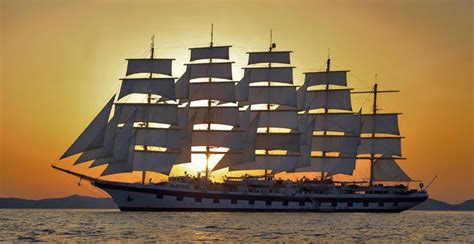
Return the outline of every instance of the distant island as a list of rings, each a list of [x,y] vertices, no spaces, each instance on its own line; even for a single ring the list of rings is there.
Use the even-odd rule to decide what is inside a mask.
[[[12,208],[27,209],[101,209],[116,209],[117,207],[111,198],[97,198],[75,195],[61,198],[34,200],[29,200],[17,198],[0,198],[0,209]],[[410,210],[427,211],[474,211],[474,199],[468,200],[459,204],[451,204],[433,199],[428,199],[428,200],[412,209]]]
[[[0,209],[11,208],[20,208],[24,209],[28,208],[47,209],[116,209],[117,207],[111,198],[96,198],[84,196],[76,195],[72,195],[67,197],[61,198],[46,199],[36,200],[31,200],[16,198],[0,198]]]
[[[467,200],[459,204],[451,204],[441,201],[429,198],[426,201],[419,205],[409,210],[435,211],[474,211],[474,199]]]

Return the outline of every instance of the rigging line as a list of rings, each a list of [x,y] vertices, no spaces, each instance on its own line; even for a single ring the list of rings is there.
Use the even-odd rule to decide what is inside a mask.
[[[93,193],[95,192],[91,190],[93,189],[88,189],[87,185],[83,187],[85,188],[83,189],[85,189],[90,192],[97,195],[101,196],[105,196],[101,193],[99,194],[95,193]],[[84,169],[83,172],[80,173],[85,174],[84,172],[88,170],[89,169]],[[80,185],[78,186],[82,186],[84,185]],[[81,180],[83,179],[81,178],[80,178]]]
[[[247,49],[261,49],[261,46],[249,46],[243,45],[237,44],[239,45],[232,45],[233,47]]]
[[[84,189],[93,194],[97,195],[101,197],[107,197],[108,199],[108,196],[100,190],[99,190],[96,188],[89,188],[90,185],[89,184],[91,183],[84,185],[80,185],[84,187]]]
[[[162,49],[160,50],[169,49],[185,48],[189,48],[191,46],[201,46],[201,42],[190,42],[186,43],[182,42],[177,42],[179,43],[173,43],[176,45],[171,44],[167,45],[160,45],[154,48],[157,49]]]
[[[105,101],[101,101],[98,106],[98,109],[95,109],[96,112],[98,110],[100,114],[100,110],[101,111],[103,107],[101,106],[105,106],[102,104],[107,104],[107,103],[112,96],[118,92],[118,87],[119,89],[120,85],[119,83],[117,86],[116,84],[116,89],[114,89],[115,91],[111,94],[108,96],[106,96]],[[70,169],[75,165],[73,164],[74,165],[69,165],[67,166],[69,170]],[[110,114],[109,115],[110,117]]]
[[[86,190],[95,195],[97,195],[101,197],[109,197],[101,191],[94,187],[90,188],[89,187],[91,183],[89,182],[90,183],[85,185],[81,184],[77,186],[83,186],[85,190]],[[71,175],[70,177],[72,177]],[[80,179],[82,179],[81,177]]]
[[[142,55],[139,56],[142,58],[146,58],[148,53],[149,53],[150,50],[151,49],[147,47],[146,50],[145,48],[142,54]]]
[[[249,57],[246,57],[249,55],[243,54],[240,52],[232,52],[233,54],[234,55],[238,57],[243,60],[245,60]]]
[[[60,172],[63,174],[61,175],[64,175],[66,179],[70,181],[75,185],[81,186],[83,185],[78,185],[78,183],[76,183],[75,177],[72,176],[64,172]],[[86,187],[84,187],[84,189],[97,196],[97,195],[101,196],[101,195],[94,192],[93,192]]]
[[[185,40],[187,41],[182,41],[174,42],[166,44],[166,42],[164,45],[160,45],[160,47],[182,47],[189,48],[189,46],[199,46],[206,47],[208,46],[208,42],[204,42],[200,40],[196,40],[192,39],[195,41],[191,41]]]
[[[84,185],[84,189],[89,192],[100,197],[104,197],[108,198],[108,196],[104,193],[97,189],[91,190],[94,188],[89,188],[89,185]],[[81,186],[83,186],[82,184]]]
[[[297,62],[293,62],[294,63],[298,63],[298,62],[303,63],[319,63],[320,61],[320,59],[312,59],[302,58],[301,56],[292,54],[292,59],[295,59],[299,61]],[[321,71],[325,70],[326,61],[322,61],[321,64],[322,64],[320,69]],[[301,65],[299,65],[299,67],[304,67]],[[309,64],[308,67],[310,66]]]
[[[361,79],[358,75],[354,74],[357,72],[352,71],[347,73],[349,74],[349,75],[362,83],[366,83],[368,81],[365,79]],[[342,66],[337,65],[334,66],[337,67],[339,69],[345,69],[340,67]],[[362,87],[365,89],[371,88],[371,86],[366,86],[368,87]]]
[[[367,96],[366,94],[366,97],[363,103],[360,105],[359,110],[361,110],[366,104],[370,99],[371,95],[372,94],[368,94]]]

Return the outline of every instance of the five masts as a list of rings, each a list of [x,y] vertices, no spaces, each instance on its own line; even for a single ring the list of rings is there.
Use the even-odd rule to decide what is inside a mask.
[[[374,181],[410,181],[393,159],[401,159],[400,140],[397,114],[377,114],[377,94],[390,91],[379,91],[376,84],[372,91],[352,92],[347,86],[347,71],[334,71],[330,69],[331,61],[328,57],[326,72],[305,72],[305,83],[299,88],[293,84],[293,68],[290,64],[290,51],[274,51],[271,33],[269,50],[265,52],[250,52],[247,66],[241,81],[232,81],[232,63],[229,59],[229,46],[214,46],[212,25],[210,46],[206,47],[191,48],[190,63],[186,64],[186,71],[176,82],[172,75],[172,59],[155,59],[154,54],[154,41],[152,37],[150,59],[128,59],[127,78],[122,79],[122,85],[117,98],[113,97],[61,158],[81,153],[75,164],[92,161],[89,167],[108,165],[101,175],[141,171],[144,185],[147,170],[168,175],[174,165],[191,162],[191,154],[205,154],[205,178],[209,178],[210,172],[224,168],[234,171],[259,169],[265,171],[265,176],[281,172],[322,172],[322,179],[337,174],[353,174],[356,159],[367,159],[371,161],[370,184]],[[351,94],[373,93],[374,97],[373,110],[371,114],[352,113]],[[124,102],[141,93],[147,102]],[[219,162],[211,169],[210,164],[211,158]],[[146,78],[135,77],[141,73],[148,74]]]

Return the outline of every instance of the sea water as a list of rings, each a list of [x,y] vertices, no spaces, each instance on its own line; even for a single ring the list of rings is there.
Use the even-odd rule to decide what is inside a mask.
[[[208,212],[120,212],[116,210],[73,210],[51,209],[1,209],[0,214],[0,241],[85,241],[89,242],[104,241],[128,241],[132,242],[159,241],[232,241],[240,242],[257,241],[284,241],[288,242],[311,241],[424,241],[457,241],[474,242],[474,212],[407,211],[400,213],[252,213]]]

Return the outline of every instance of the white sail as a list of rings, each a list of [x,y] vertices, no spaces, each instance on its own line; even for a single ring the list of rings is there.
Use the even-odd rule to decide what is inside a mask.
[[[355,157],[353,158],[326,157],[325,157],[311,157],[311,165],[307,167],[304,167],[296,169],[297,172],[327,172],[333,175],[336,174],[343,174],[352,175],[353,171],[355,168]]]
[[[222,62],[218,63],[197,63],[187,64],[187,68],[185,72],[176,82],[176,97],[179,99],[186,99],[189,97],[190,81],[191,79],[204,78],[210,78],[208,77],[216,78],[232,80],[232,62]]]
[[[250,86],[249,89],[249,97],[248,102],[242,102],[242,104],[276,104],[283,105],[296,108],[297,107],[296,88],[293,86]]]
[[[374,181],[411,181],[411,179],[400,167],[394,159],[378,159],[374,162],[373,167],[373,173],[372,177]]]
[[[190,120],[190,103],[189,103],[184,107],[178,107],[178,125],[180,129],[181,127],[180,134],[180,138],[183,138],[188,137],[188,130],[187,128],[191,126],[191,130],[192,129],[192,125],[189,124]]]
[[[172,72],[172,63],[173,59],[127,59],[128,63],[126,75],[128,75],[140,73],[151,73],[162,74],[171,76]]]
[[[129,141],[127,141],[128,138],[125,130],[120,133],[119,129],[118,134],[125,134],[123,136],[124,140],[121,142],[113,143],[114,149],[113,147],[114,152],[109,156],[105,157],[97,157],[89,166],[89,168],[94,168],[106,164],[108,165],[113,164],[119,164],[121,165],[126,162],[130,164],[130,167],[132,167],[131,163],[134,163],[131,161],[132,159],[135,148],[135,135],[132,134]],[[119,170],[120,169],[126,169],[123,167],[119,166],[117,167],[108,168],[105,173],[112,174],[113,169]],[[130,171],[120,171],[119,173],[132,172]],[[129,142],[128,149],[126,143]],[[128,156],[128,160],[123,159]],[[117,140],[121,140],[118,137]],[[115,152],[116,155],[112,154]],[[122,155],[117,155],[117,153],[120,154]]]
[[[187,127],[181,127],[184,129],[181,131],[186,131],[186,137],[181,137],[180,144],[180,148],[181,152],[176,159],[175,164],[179,164],[191,162],[191,147],[192,149],[193,128],[195,117],[196,116],[190,116],[188,121],[187,123]]]
[[[375,115],[371,114],[367,114],[362,116],[362,133],[380,133],[396,135],[400,135],[400,132],[398,124],[398,114],[377,114]],[[375,125],[374,123],[375,120]]]
[[[119,123],[124,123],[127,119],[133,112],[138,111],[134,122],[151,122],[169,124],[174,125],[178,125],[177,110],[177,104],[162,104],[152,103],[148,104],[144,103],[143,104],[123,103],[118,103],[115,107],[121,107],[122,111],[121,115],[119,119]]]
[[[300,137],[300,143],[301,145],[305,145],[307,141],[306,137],[309,136],[311,139],[309,145],[311,144],[313,128],[310,128],[311,132],[307,132],[309,128],[307,128],[308,124],[308,122],[313,121],[308,119],[309,118],[308,113],[304,112],[306,113],[296,115],[298,116],[298,131],[303,132]]]
[[[304,73],[305,77],[305,82],[308,86],[321,85],[327,85],[325,84],[332,85],[347,86],[347,72],[349,71],[330,71],[328,72],[312,72]]]
[[[235,102],[236,100],[235,91],[236,93],[235,86],[235,82],[204,82],[190,83],[189,99],[190,101],[203,100],[217,100],[225,102]]]
[[[103,145],[111,148],[109,149],[105,149],[104,147],[83,152],[79,157],[74,163],[74,165],[75,165],[89,161],[112,157],[113,155],[113,151],[115,136],[114,136],[113,140],[107,144]],[[114,132],[120,131],[120,127],[119,129]]]
[[[247,155],[249,154],[244,151],[229,150],[219,161],[212,169],[212,171],[216,171],[225,168],[229,167],[233,165],[240,164],[247,162],[253,161],[254,159],[249,158]]]
[[[105,136],[105,132],[111,110],[115,97],[114,95],[109,101],[83,132],[81,134],[59,159],[62,159],[71,156],[78,153],[102,147]]]
[[[99,158],[94,160],[89,166],[89,168],[99,167],[97,166],[99,166],[108,164],[112,162],[115,162],[113,158],[111,157],[107,157],[109,158]]]
[[[176,99],[175,90],[175,85],[174,78],[137,78],[135,79],[126,79],[122,80],[122,84],[118,98],[119,99],[130,94],[150,94],[162,96],[162,97],[173,100]]]
[[[187,69],[189,72],[189,79],[204,78],[210,78],[208,77],[225,79],[232,80],[232,62],[221,62],[219,63],[197,63],[187,64]]]
[[[101,165],[113,163],[126,161],[126,160],[131,152],[133,155],[133,150],[130,149],[130,146],[134,148],[135,144],[131,145],[135,142],[135,137],[132,133],[132,121],[126,124],[128,125],[118,129],[116,135],[114,142],[111,143],[112,147],[112,153],[106,156],[100,155],[93,158],[95,159],[89,167],[90,168],[96,167]],[[131,141],[133,137],[133,142]]]
[[[252,170],[265,169],[270,170],[274,173],[289,171],[290,172],[295,170],[297,164],[298,156],[296,155],[256,155],[254,160],[256,161],[242,164],[238,164],[230,167],[229,171],[248,170]]]
[[[206,47],[190,48],[191,52],[190,62],[191,61],[206,59],[229,59],[229,48],[232,46],[214,46],[212,47]]]
[[[271,52],[248,52],[249,56],[248,63],[249,65],[253,64],[264,63],[275,63],[290,64],[290,55],[291,51],[273,51]]]
[[[102,147],[95,149],[83,152],[75,162],[74,164],[77,164],[89,161],[95,159],[109,157],[113,156],[113,149],[114,145],[115,137],[119,128],[117,127],[118,123],[118,119],[121,113],[121,109],[117,109],[114,114],[114,115],[107,125],[106,129],[103,144],[102,142]]]
[[[360,142],[360,137],[355,136],[331,135],[317,135],[313,136],[312,145],[312,151],[333,152],[339,152],[353,154],[357,153],[357,147]]]
[[[298,110],[253,110],[251,113],[251,118],[254,118],[258,114],[260,114],[259,127],[274,127],[281,128],[298,129]]]
[[[233,149],[229,150],[215,166],[212,170],[214,171],[217,170],[235,165],[249,162],[253,162],[255,159],[255,144],[259,119],[259,115],[255,116],[249,124],[248,128],[242,135],[242,139],[243,153],[239,153],[232,150]]]
[[[189,96],[190,74],[188,68],[176,82],[175,86],[176,92],[176,98],[181,99],[187,99]]]
[[[250,122],[251,108],[249,105],[246,110],[242,111],[239,111],[239,126],[241,130],[247,131],[249,127]],[[253,116],[254,120],[258,115],[258,114],[255,116]]]
[[[373,139],[371,138],[361,138],[361,143],[357,150],[358,154],[383,154],[401,156],[401,138],[397,137],[377,137]]]
[[[248,77],[245,77],[245,76],[238,82],[237,83],[235,88],[236,90],[236,100],[239,101],[248,101],[249,95],[249,82]]]
[[[245,83],[264,82],[278,82],[282,83],[293,84],[293,67],[254,67],[250,68],[245,68],[243,80],[245,80]]]
[[[136,136],[132,134],[128,151],[128,159],[126,160],[116,162],[103,160],[97,160],[92,163],[98,165],[107,163],[107,167],[101,175],[107,175],[137,171],[149,171],[168,174],[174,164],[186,163],[191,161],[191,143],[192,133],[188,131],[189,137],[181,139],[180,144],[181,152],[170,152],[148,151],[135,151],[136,140]],[[193,125],[193,117],[188,124]],[[192,130],[192,126],[189,126],[188,130]]]
[[[128,149],[128,156],[127,160],[116,162],[111,163],[111,161],[107,161],[107,166],[105,170],[101,173],[101,176],[104,176],[113,174],[124,173],[128,173],[133,171],[133,162],[135,142],[135,137],[132,133],[132,137],[130,139],[130,143]],[[94,161],[93,164],[102,165],[100,164],[99,164]],[[95,161],[100,161],[104,162],[106,160],[99,160],[101,159]]]
[[[235,131],[213,130],[193,130],[193,137],[192,146],[207,146],[222,147],[236,149],[242,149],[242,131]]]
[[[301,110],[305,110],[305,102],[308,85],[305,82],[302,86],[297,89],[297,108]]]
[[[299,152],[300,148],[300,133],[258,133],[256,139],[256,149],[279,150],[286,150],[295,152]]]
[[[102,153],[101,157],[108,157],[113,156],[113,152],[115,145],[115,141],[117,136],[120,132],[120,128],[118,128],[119,118],[121,117],[122,109],[120,108],[116,108],[114,114],[112,118],[108,124],[106,129],[104,141],[103,146],[101,149]]]
[[[179,157],[179,153],[162,152],[142,151],[135,151],[134,155],[133,170],[136,171],[148,171],[160,173],[164,174],[169,175],[170,172],[178,157]]]
[[[255,155],[256,141],[258,126],[260,118],[260,115],[255,116],[257,117],[252,118],[252,119],[249,124],[247,131],[243,134],[244,136],[242,140],[243,140],[244,153],[245,153],[247,162],[255,159]]]
[[[145,128],[136,128],[136,145],[154,146],[175,149],[180,149],[180,130],[176,129],[166,128],[149,128],[143,127]]]
[[[117,161],[122,161],[127,160],[127,159],[129,155],[129,149],[131,145],[132,141],[132,137],[134,121],[137,114],[136,110],[128,119],[123,126],[116,135],[113,150],[113,158]],[[135,137],[134,140],[135,142]]]
[[[79,157],[74,163],[74,165],[75,165],[86,162],[92,160],[100,158],[102,158],[103,152],[102,153],[102,148],[97,148],[99,149],[95,149],[83,152]]]
[[[128,173],[133,172],[133,162],[123,161],[121,162],[116,162],[111,164],[107,164],[107,166],[105,170],[101,173],[101,176],[105,176],[115,174],[124,173]]]
[[[335,90],[321,90],[307,91],[305,98],[306,109],[318,109],[323,108],[332,109],[336,109],[352,111],[350,92],[350,89],[339,89]]]
[[[189,136],[185,138],[181,138],[179,143],[180,145],[180,152],[169,152],[147,151],[135,151],[134,159],[134,170],[143,171],[150,171],[164,174],[168,175],[172,169],[173,165],[191,162],[191,144],[193,136],[192,129],[194,122],[194,116],[191,116],[188,122],[188,128],[184,128],[189,131],[187,133]]]
[[[347,113],[320,113],[318,114],[309,114],[310,119],[315,119],[315,124],[314,131],[323,131],[342,132],[353,135],[360,135],[361,119],[359,114]]]
[[[191,116],[195,116],[195,124],[203,124],[207,123],[220,124],[235,126],[239,126],[239,112],[238,107],[191,107],[190,110]]]
[[[314,119],[307,123],[304,124],[306,128],[300,130],[305,132],[300,136],[304,139],[300,145],[300,156],[298,157],[297,164],[297,168],[309,166],[311,161],[311,158],[313,129],[315,124],[315,120]],[[303,120],[306,117],[302,117]]]

